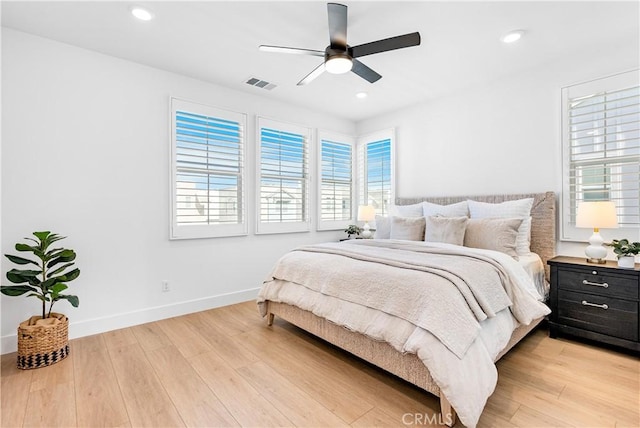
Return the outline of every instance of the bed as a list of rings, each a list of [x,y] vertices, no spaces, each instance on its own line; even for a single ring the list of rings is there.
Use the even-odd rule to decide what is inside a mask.
[[[439,397],[443,421],[451,426],[455,423],[456,414],[466,426],[475,426],[488,397],[496,386],[497,374],[494,363],[537,326],[548,312],[539,295],[524,317],[517,320],[513,308],[501,310],[499,303],[495,307],[497,314],[492,312],[491,302],[482,307],[490,316],[483,318],[477,333],[466,341],[457,339],[456,327],[451,327],[451,333],[430,324],[421,329],[423,314],[427,312],[440,317],[436,324],[466,324],[446,312],[454,304],[428,306],[430,311],[420,312],[405,302],[395,306],[384,299],[372,304],[373,309],[348,301],[331,295],[322,299],[334,299],[324,305],[341,314],[338,321],[317,308],[323,304],[307,304],[316,297],[304,297],[315,282],[322,283],[327,271],[310,265],[300,278],[288,281],[277,278],[286,275],[278,263],[258,296],[258,305],[269,326],[277,316],[433,394]],[[504,260],[506,268],[486,268],[522,275],[516,264],[525,262],[507,262],[511,257],[484,250],[470,249],[471,253],[448,244],[410,243],[399,239],[351,241],[345,245],[327,244],[298,249],[291,254],[311,260],[328,257],[318,265],[338,263],[365,263],[368,269],[403,269],[394,286],[386,291],[402,288],[406,275],[421,275],[424,271],[433,276],[432,266],[406,269],[406,254],[411,258],[422,257],[422,253],[436,253],[428,256],[441,260],[463,251],[460,258],[472,259],[480,277],[479,261],[495,265],[495,260]],[[532,198],[530,214],[530,249],[536,256],[544,283],[548,286],[549,271],[546,262],[555,255],[556,233],[555,195],[552,191],[547,193],[429,198],[400,198],[395,201],[397,207],[411,207],[424,202],[445,206],[472,200],[487,204],[498,204]],[[376,318],[377,323],[392,326],[393,333],[379,333],[375,327],[364,327],[358,318]],[[511,300],[529,300],[533,292],[513,294],[513,288],[506,291]],[[409,312],[416,312],[417,320],[397,313],[398,307],[406,304]],[[403,255],[401,260],[389,259],[377,255],[396,250]],[[342,272],[342,284],[358,283],[357,277],[350,278],[350,272]],[[493,339],[499,329],[508,329],[504,340]],[[374,295],[376,285],[367,284],[366,296]],[[479,360],[491,359],[492,369]],[[474,380],[469,381],[463,376],[452,373],[465,373]],[[428,298],[422,305],[430,305]],[[280,294],[275,289],[288,291]],[[367,297],[367,301],[377,300]]]

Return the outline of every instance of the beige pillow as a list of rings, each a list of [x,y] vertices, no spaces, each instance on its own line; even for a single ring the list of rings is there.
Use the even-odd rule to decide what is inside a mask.
[[[396,239],[418,241],[423,241],[425,234],[425,217],[395,217],[391,217],[390,226],[390,239]]]
[[[468,247],[486,249],[502,252],[509,255],[518,261],[518,255],[516,251],[516,241],[518,234],[518,230],[524,219],[510,218],[495,218],[473,219],[473,218],[468,221],[464,238],[464,246]]]
[[[440,242],[463,246],[466,228],[468,220],[468,217],[456,217],[430,216],[426,219],[425,241],[430,242]]]

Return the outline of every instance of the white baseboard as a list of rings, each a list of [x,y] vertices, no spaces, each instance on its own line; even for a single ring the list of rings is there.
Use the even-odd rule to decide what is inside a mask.
[[[155,321],[210,309],[248,301],[256,298],[260,288],[254,288],[236,292],[155,307],[76,322],[71,322],[69,326],[69,338],[73,339]],[[17,334],[2,336],[0,348],[2,354],[17,352]]]

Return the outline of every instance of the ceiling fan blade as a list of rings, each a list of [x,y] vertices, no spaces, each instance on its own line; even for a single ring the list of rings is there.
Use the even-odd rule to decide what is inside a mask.
[[[371,83],[378,81],[382,76],[361,62],[355,59],[352,60],[353,64],[351,71],[363,78]]]
[[[330,44],[333,47],[340,47],[346,50],[347,42],[347,6],[335,3],[327,3],[328,13],[328,17]]]
[[[323,62],[300,81],[297,84],[297,86],[303,86],[309,83],[315,79],[319,76],[325,71],[324,62]]]
[[[260,45],[258,50],[265,52],[271,52],[280,53],[295,54],[317,56],[324,57],[325,54],[324,51],[306,49],[296,48],[277,46],[264,45]]]
[[[416,32],[408,34],[402,35],[359,45],[351,48],[353,58],[360,57],[372,54],[393,50],[414,46],[420,45],[421,39],[419,32]]]

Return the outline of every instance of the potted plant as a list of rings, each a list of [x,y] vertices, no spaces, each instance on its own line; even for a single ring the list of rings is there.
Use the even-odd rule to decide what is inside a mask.
[[[19,296],[27,293],[27,297],[35,297],[42,302],[42,316],[34,316],[18,325],[18,368],[27,369],[47,366],[63,359],[68,355],[68,319],[65,315],[52,312],[53,305],[60,300],[67,300],[74,308],[80,304],[76,295],[61,294],[68,288],[67,283],[77,278],[80,273],[79,269],[73,268],[76,255],[75,250],[62,248],[51,248],[52,244],[65,238],[49,231],[33,232],[34,238],[24,238],[31,243],[16,243],[15,251],[34,254],[36,260],[14,255],[4,255],[12,262],[20,266],[35,265],[32,269],[12,269],[5,275],[13,285],[0,286],[0,292],[8,296]]]
[[[634,268],[635,264],[635,256],[640,254],[640,242],[635,242],[631,243],[626,239],[617,240],[613,239],[611,243],[604,244],[613,247],[613,252],[617,255],[618,261],[618,266],[622,268]]]
[[[361,229],[359,226],[355,225],[351,224],[353,225],[349,225],[344,231],[346,233],[347,233],[349,239],[351,239],[352,234],[353,235],[357,236],[360,235]]]

